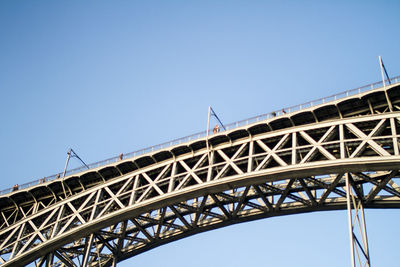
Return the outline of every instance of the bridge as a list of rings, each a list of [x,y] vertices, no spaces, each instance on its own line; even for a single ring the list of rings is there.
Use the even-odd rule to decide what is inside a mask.
[[[287,110],[267,116],[263,119],[219,133],[197,138],[137,155],[114,159],[109,163],[73,172],[69,176],[38,181],[16,191],[9,190],[0,195],[0,266],[23,266],[34,262],[38,266],[115,266],[118,262],[161,245],[202,232],[242,222],[264,218],[317,211],[349,209],[351,198],[357,209],[370,208],[400,208],[400,158],[399,154],[400,110],[400,84],[396,80],[394,84],[356,93],[296,110]],[[368,249],[360,251],[368,258]]]

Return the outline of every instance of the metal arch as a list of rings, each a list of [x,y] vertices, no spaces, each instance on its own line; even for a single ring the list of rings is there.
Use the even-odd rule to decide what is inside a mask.
[[[8,221],[17,221],[35,213],[36,209],[29,208],[34,204],[28,201],[29,195],[32,191],[40,192],[39,195],[37,209],[40,210],[45,208],[55,202],[61,201],[65,198],[61,189],[64,185],[57,179],[48,181],[45,185],[40,185],[45,181],[37,180],[38,184],[31,187],[0,196],[0,201],[2,204],[0,208],[0,230],[6,225]],[[352,99],[367,99],[368,105],[364,104],[364,108],[358,108],[352,112],[345,114],[341,117],[333,116],[336,118],[340,118],[352,116],[364,116],[372,114],[379,114],[383,112],[389,112],[388,104],[390,102],[396,111],[400,110],[399,102],[400,100],[393,92],[400,89],[400,82],[385,88],[380,88],[361,93],[360,87],[357,96],[351,94],[346,98],[341,98],[338,100],[332,96],[326,99],[335,99],[334,101],[326,102],[322,100],[322,104],[316,106],[311,101],[310,108],[302,109],[283,116],[291,121],[291,128],[294,122],[293,117],[301,117],[310,112],[316,111],[323,107],[334,106],[338,109],[347,109],[350,107],[345,105],[340,107],[338,105],[343,104]],[[120,165],[126,163],[130,166],[131,170],[142,168],[137,162],[147,157],[152,158],[153,164],[160,163],[160,160],[156,160],[153,153],[166,152],[175,157],[174,149],[182,146],[180,144],[173,147],[164,148],[155,152],[150,152],[146,155],[124,159],[107,165],[102,164],[88,171],[85,171],[78,174],[69,176],[65,180],[70,195],[73,195],[104,182],[117,176],[121,175],[120,169]],[[246,126],[238,128],[222,133],[218,134],[217,138],[224,136],[228,139],[231,139],[231,134],[240,131],[245,131],[252,135],[261,134],[256,128],[263,126],[272,131],[289,127],[288,125],[281,125],[276,128],[270,125],[283,117],[279,117],[274,119],[269,118],[260,122],[258,118],[256,123],[249,125],[248,121],[254,121],[254,117],[246,120]],[[389,101],[383,101],[372,105],[369,96],[379,93],[384,93],[390,97]],[[194,150],[192,142],[202,142],[200,139],[194,140],[188,139],[189,144],[182,144],[193,152],[201,150],[201,146]],[[103,176],[108,168],[113,169],[117,172],[107,178]],[[9,203],[14,194],[19,195],[14,206]],[[70,181],[75,175],[78,183],[82,183],[85,187],[73,185],[76,182]],[[328,120],[328,118],[323,118],[319,122],[318,117],[313,120],[306,123],[316,122],[316,123]],[[56,194],[48,193],[44,195],[40,191],[47,188]],[[92,179],[89,181],[86,176],[89,172],[95,175],[89,175]],[[297,120],[296,125],[303,125],[305,121],[301,122]],[[236,123],[236,127],[243,122]],[[393,94],[388,94],[390,90]],[[61,186],[58,188],[57,183]],[[238,139],[237,135],[234,139]],[[145,165],[149,165],[149,161]],[[254,131],[249,129],[254,128]],[[125,169],[124,173],[128,172]],[[245,138],[243,136],[238,138]]]
[[[206,150],[200,151],[129,173],[55,203],[16,222],[11,222],[0,230],[0,261],[3,266],[23,265],[36,260],[38,265],[97,266],[109,265],[157,246],[196,233],[243,221],[266,217],[321,210],[346,209],[346,192],[341,188],[345,186],[344,173],[351,173],[357,186],[371,185],[370,191],[365,193],[363,189],[357,196],[368,208],[391,207],[400,208],[400,194],[397,171],[400,167],[397,130],[400,126],[400,113],[386,113],[385,114],[353,118],[297,127],[250,137],[214,147],[209,162]]]
[[[305,189],[298,178],[289,183],[284,183],[271,186],[269,184],[253,185],[214,194],[208,194],[199,198],[194,198],[161,208],[151,210],[142,214],[104,228],[93,233],[94,237],[91,242],[86,239],[80,239],[80,242],[72,242],[60,248],[56,252],[58,261],[63,261],[61,257],[74,260],[77,265],[84,260],[91,266],[110,266],[116,256],[119,261],[155,247],[178,239],[187,236],[212,229],[243,221],[267,217],[320,210],[344,209],[346,205],[346,197],[340,197],[332,198],[324,203],[319,202],[314,206],[305,198],[300,195]],[[376,180],[381,180],[387,177],[388,173],[374,173],[370,178]],[[327,186],[337,177],[326,176],[321,183]],[[310,182],[306,182],[307,188],[318,191],[324,187],[316,187]],[[85,253],[84,248],[92,243],[93,251]],[[341,175],[339,186],[343,188],[345,184],[343,175]],[[365,183],[357,177],[357,184]],[[272,196],[277,196],[278,201],[273,202]],[[118,244],[124,245],[118,249]],[[273,207],[268,207],[267,203]]]

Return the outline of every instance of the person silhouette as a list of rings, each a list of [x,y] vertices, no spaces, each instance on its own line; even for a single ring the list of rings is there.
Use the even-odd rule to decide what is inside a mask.
[[[215,134],[218,133],[220,129],[219,128],[218,124],[217,123],[213,129],[213,133]]]

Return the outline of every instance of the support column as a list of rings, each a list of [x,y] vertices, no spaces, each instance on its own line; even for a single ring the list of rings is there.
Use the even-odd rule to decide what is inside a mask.
[[[348,219],[350,246],[351,266],[354,267],[355,267],[354,247],[354,236],[353,231],[352,216],[350,194],[349,177],[348,173],[345,174],[346,180],[346,191],[347,205]]]
[[[84,267],[88,266],[89,261],[90,253],[92,246],[94,238],[94,234],[89,235],[91,236],[86,237],[85,247],[83,256],[82,265]]]
[[[365,217],[362,199],[358,199],[353,193],[350,184],[354,187],[354,182],[348,173],[345,174],[346,182],[346,195],[347,201],[348,221],[349,227],[350,249],[351,261],[352,267],[360,266],[364,267],[370,267],[370,261],[366,228]],[[358,231],[359,231],[361,242],[354,231],[356,225]],[[354,209],[354,216],[353,218],[352,209]],[[361,215],[361,222],[360,219],[359,212]],[[356,255],[358,260],[356,262]]]

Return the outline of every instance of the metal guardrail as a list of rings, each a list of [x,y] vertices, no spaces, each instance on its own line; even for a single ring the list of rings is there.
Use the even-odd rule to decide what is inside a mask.
[[[383,87],[383,81],[372,83],[364,86],[349,90],[336,94],[311,101],[301,104],[274,111],[225,125],[226,131],[268,119],[299,111],[308,108],[358,94],[378,88]],[[123,154],[123,159],[133,158],[148,153],[153,152],[187,142],[199,139],[207,135],[207,131],[203,131],[197,133],[167,142],[142,149],[129,153]],[[57,179],[62,176],[62,172],[24,184],[18,186],[18,188],[14,187],[3,190],[0,191],[0,196],[17,190],[31,187],[39,184]],[[121,160],[120,156],[117,156],[90,164],[88,164],[89,169],[95,168],[119,161]],[[67,171],[65,175],[67,176],[87,170],[85,166]],[[400,82],[400,76],[390,78],[391,83],[395,84]],[[212,129],[210,129],[209,134],[212,134]]]

